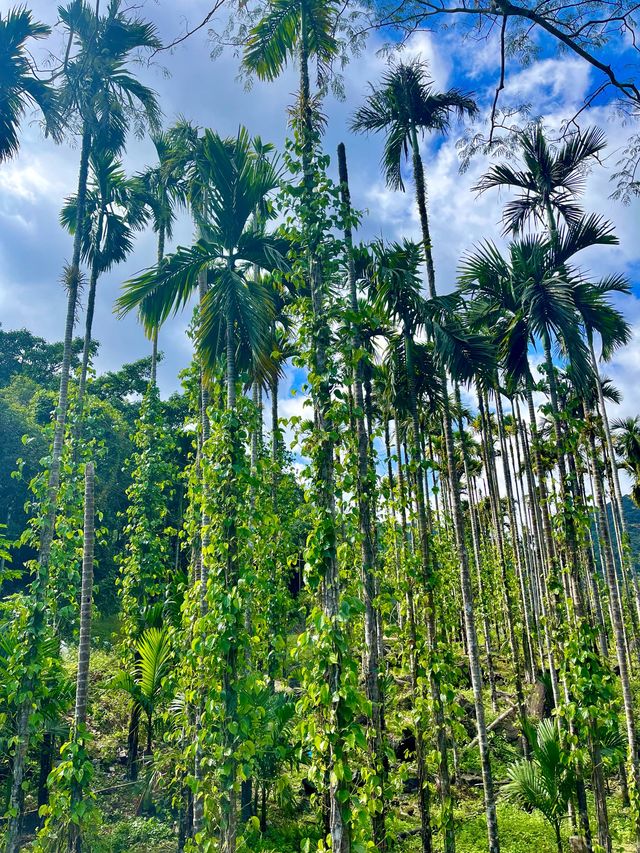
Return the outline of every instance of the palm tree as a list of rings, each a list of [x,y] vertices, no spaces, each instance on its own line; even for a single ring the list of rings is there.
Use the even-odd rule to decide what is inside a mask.
[[[305,256],[305,278],[315,322],[311,351],[313,370],[318,379],[313,393],[316,425],[319,440],[314,462],[314,478],[319,507],[326,517],[325,526],[332,527],[335,523],[334,452],[330,412],[331,402],[328,355],[330,331],[325,312],[326,289],[321,261],[319,229],[314,217],[314,161],[322,118],[319,112],[319,97],[312,98],[309,71],[310,62],[315,59],[321,88],[329,76],[331,63],[339,49],[337,34],[341,8],[332,0],[271,0],[262,19],[250,30],[243,57],[244,67],[266,81],[276,79],[290,60],[297,60],[300,81],[294,124],[299,135],[302,167],[302,197],[300,206]],[[350,816],[348,810],[348,791],[344,781],[329,773],[331,779],[328,796],[329,830],[332,848],[337,853],[348,853],[351,845]],[[322,580],[322,603],[328,620],[335,624],[338,618],[340,593],[335,535],[327,531],[328,547],[324,548],[319,569]],[[327,677],[333,695],[339,695],[342,672],[338,648]],[[329,771],[333,767],[335,756],[333,745],[329,749]],[[341,708],[336,708],[334,713],[339,717]]]
[[[615,443],[618,453],[622,459],[624,466],[634,480],[631,492],[631,496],[636,505],[640,506],[640,416],[615,419],[611,425],[616,435]]]
[[[575,281],[573,289],[574,300],[581,317],[592,365],[593,381],[597,397],[596,401],[600,416],[605,440],[605,465],[612,494],[612,516],[619,558],[623,569],[631,576],[636,616],[640,620],[640,587],[631,554],[628,526],[623,508],[618,469],[605,399],[606,388],[599,371],[599,360],[596,354],[594,336],[599,334],[601,345],[601,360],[608,360],[617,348],[626,344],[631,340],[631,330],[621,313],[611,304],[609,297],[611,293],[630,294],[630,285],[625,276],[612,274],[594,282],[583,276]]]
[[[578,132],[560,146],[553,146],[548,143],[542,127],[539,123],[532,129],[521,133],[519,140],[524,169],[518,170],[505,163],[495,165],[482,177],[474,189],[481,193],[493,188],[507,186],[520,190],[518,198],[505,205],[503,215],[504,233],[520,234],[531,220],[541,223],[552,231],[556,230],[558,217],[568,225],[576,225],[582,215],[582,210],[575,202],[575,198],[583,192],[587,168],[606,146],[606,136],[598,127]]]
[[[440,382],[446,400],[446,384],[442,379],[448,369],[465,381],[471,378],[490,352],[479,336],[471,337],[465,335],[460,324],[453,320],[450,299],[423,300],[418,272],[421,258],[421,246],[407,241],[388,247],[374,243],[375,270],[372,280],[372,290],[377,304],[385,308],[391,318],[401,324],[404,363],[406,367],[407,400],[411,425],[411,453],[418,472],[423,468],[422,439],[418,411],[415,332],[422,326],[433,345],[433,367]],[[458,533],[457,542],[461,555],[461,580],[465,606],[465,619],[483,764],[483,775],[491,851],[499,850],[492,779],[486,737],[478,645],[475,627],[469,568],[463,541],[464,536],[458,474],[456,470],[450,412],[445,402],[445,435],[450,481],[454,486],[454,521]],[[433,577],[435,569],[430,547],[423,476],[420,472],[415,481],[419,547],[427,599],[427,625],[431,650],[436,648],[435,604],[433,598]],[[453,850],[455,845],[444,717],[437,675],[432,671],[430,685],[434,707],[439,755],[440,792],[442,799],[446,850]],[[425,807],[420,806],[423,817],[423,849],[428,849],[430,844],[426,823]]]
[[[120,0],[111,0],[106,16],[99,16],[82,0],[74,0],[60,11],[60,16],[78,50],[65,64],[59,102],[67,122],[77,122],[81,140],[77,195],[77,217],[71,263],[66,273],[67,293],[67,309],[58,401],[47,487],[47,510],[41,529],[34,606],[32,618],[34,633],[39,633],[44,617],[44,602],[48,585],[50,555],[54,532],[58,491],[60,483],[62,447],[66,422],[73,333],[76,315],[90,151],[95,140],[116,151],[121,145],[130,121],[135,116],[146,119],[152,125],[157,124],[159,111],[153,92],[137,80],[127,68],[136,50],[157,48],[160,44],[152,26],[120,10]],[[19,708],[10,798],[11,817],[9,821],[6,853],[14,853],[18,850],[21,816],[21,792],[29,735],[32,680],[28,675],[23,691],[27,697]]]
[[[90,269],[89,285],[86,310],[84,343],[77,403],[80,428],[92,338],[92,331],[97,283],[100,276],[119,263],[124,261],[133,248],[133,232],[144,224],[145,212],[139,200],[133,183],[127,179],[120,162],[111,152],[94,149],[90,155],[89,171],[85,204],[85,218],[82,243],[82,258],[88,262]],[[60,215],[61,224],[74,234],[77,222],[77,195],[66,200]]]
[[[256,207],[278,184],[278,172],[271,162],[255,158],[248,133],[242,127],[235,139],[224,139],[208,129],[204,134],[199,169],[208,189],[204,206],[198,214],[201,239],[190,248],[180,247],[162,263],[126,282],[116,305],[121,314],[137,308],[148,332],[162,325],[170,315],[185,307],[197,288],[200,275],[206,273],[207,288],[201,307],[201,314],[196,336],[198,350],[206,369],[211,372],[222,355],[226,358],[227,407],[234,409],[240,368],[254,361],[256,365],[268,361],[267,342],[273,309],[269,290],[253,279],[253,266],[268,270],[287,267],[283,252],[287,248],[280,239],[265,232],[253,217]]]
[[[575,782],[568,764],[564,760],[559,728],[556,720],[546,718],[538,724],[537,729],[530,732],[533,751],[532,760],[522,760],[509,767],[507,773],[509,780],[503,789],[503,794],[506,799],[516,803],[523,808],[539,810],[551,824],[554,830],[558,853],[562,853],[563,847],[560,830],[562,821],[567,815],[570,801]]]
[[[373,522],[375,515],[375,494],[371,484],[375,479],[365,421],[364,382],[364,365],[361,357],[353,367],[353,380],[357,444],[357,488],[358,518],[361,541],[362,580],[365,610],[364,640],[365,648],[364,674],[367,699],[371,702],[371,727],[370,746],[375,772],[380,774],[383,780],[382,809],[372,818],[374,843],[379,850],[386,850],[384,787],[385,777],[384,734],[384,711],[379,650],[382,644],[379,636],[379,615],[375,606],[376,588],[376,559]],[[338,147],[338,162],[341,196],[344,212],[344,232],[347,255],[347,275],[349,287],[349,307],[354,316],[353,329],[350,343],[354,352],[361,352],[362,338],[358,325],[358,296],[354,255],[351,201],[345,148],[342,142]]]
[[[152,138],[158,161],[134,177],[134,189],[141,201],[149,210],[153,229],[157,236],[157,265],[161,265],[165,252],[165,242],[172,238],[177,206],[187,205],[187,185],[182,167],[190,146],[195,140],[196,130],[185,122],[179,122],[166,131],[153,133]],[[158,331],[156,328],[153,333],[151,381],[156,382]]]
[[[0,93],[0,162],[8,159],[17,153],[19,147],[18,128],[28,107],[37,106],[44,118],[47,132],[57,135],[59,131],[55,92],[51,85],[37,78],[27,46],[28,39],[42,39],[51,33],[50,27],[35,20],[30,10],[24,7],[16,7],[0,15],[0,55],[2,59],[2,89]]]
[[[389,186],[394,189],[405,190],[402,175],[402,160],[411,156],[416,195],[427,267],[429,294],[432,299],[436,294],[435,279],[429,221],[427,210],[427,193],[419,141],[419,137],[434,132],[447,133],[454,115],[473,117],[477,112],[477,106],[471,96],[455,88],[442,93],[435,90],[426,63],[416,59],[409,62],[401,62],[393,66],[384,74],[379,88],[374,87],[365,104],[356,111],[352,123],[352,129],[358,132],[386,132],[386,138],[382,161],[382,168]]]
[[[286,268],[283,242],[267,232],[255,213],[278,184],[278,169],[269,159],[257,155],[247,132],[242,127],[235,139],[226,139],[206,130],[197,151],[197,169],[201,186],[191,188],[191,197],[199,200],[194,210],[202,238],[191,248],[180,248],[156,267],[127,282],[117,304],[122,313],[136,308],[149,331],[159,328],[168,316],[186,305],[194,291],[200,290],[203,276],[207,284],[201,298],[196,340],[205,380],[224,356],[226,363],[227,410],[235,410],[239,371],[243,366],[266,374],[269,369],[273,306],[269,289],[255,275],[256,268],[269,271]],[[228,651],[224,675],[225,724],[223,733],[226,749],[234,742],[233,727],[237,708],[238,649],[232,644]],[[234,853],[236,841],[237,819],[235,807],[236,763],[232,762],[228,789],[222,792],[222,843],[226,853]],[[231,518],[225,528],[228,544],[226,583],[231,591],[238,583],[236,521]],[[206,613],[207,579],[204,560],[201,581],[201,603]]]
[[[75,0],[60,10],[60,16],[78,50],[65,64],[63,80],[59,96],[60,107],[69,123],[76,122],[82,139],[76,201],[76,222],[71,263],[66,273],[68,300],[59,395],[49,477],[49,517],[43,526],[39,554],[39,560],[45,588],[55,512],[56,496],[60,479],[60,463],[67,408],[71,345],[76,313],[90,154],[94,145],[116,152],[121,146],[130,121],[144,117],[152,127],[158,122],[159,111],[154,93],[129,73],[127,66],[138,49],[156,49],[160,44],[151,25],[120,11],[120,0],[111,0],[106,16],[97,16],[83,0]]]
[[[561,504],[566,507],[572,499],[567,484],[567,472],[561,431],[556,373],[552,351],[553,340],[569,360],[578,391],[587,389],[593,378],[591,360],[582,335],[585,313],[578,307],[586,301],[578,286],[583,277],[571,264],[580,251],[593,245],[611,245],[617,242],[610,225],[597,216],[591,215],[566,228],[560,228],[549,240],[539,235],[512,242],[508,260],[503,258],[494,245],[486,244],[462,264],[461,283],[463,289],[476,296],[475,310],[484,323],[495,330],[496,342],[508,379],[514,382],[523,381],[525,385],[541,509],[544,552],[550,582],[559,580],[558,555],[552,534],[543,463],[533,401],[534,384],[529,361],[528,346],[542,340],[548,381],[556,449],[554,462],[558,463]],[[635,750],[635,720],[617,583],[612,560],[606,560],[610,600],[634,779],[640,772]],[[577,618],[584,616],[580,578],[578,545],[571,513],[565,513],[563,520],[566,532],[566,552]],[[553,651],[548,647],[549,660],[555,700],[559,698]],[[605,519],[601,518],[601,537],[605,542],[605,555],[610,543]],[[553,607],[558,619],[561,611],[557,597]]]
[[[135,644],[135,662],[132,671],[120,671],[113,680],[112,686],[127,693],[131,699],[134,707],[145,714],[147,726],[146,754],[151,756],[153,741],[153,718],[163,694],[163,680],[170,670],[172,662],[172,651],[168,630],[155,627],[146,628]]]

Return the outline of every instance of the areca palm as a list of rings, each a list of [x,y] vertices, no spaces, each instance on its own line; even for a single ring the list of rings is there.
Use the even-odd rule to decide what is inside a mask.
[[[283,242],[265,231],[265,222],[255,214],[278,184],[278,169],[269,159],[257,153],[247,132],[242,127],[235,139],[225,139],[207,130],[194,150],[190,196],[191,204],[201,237],[193,247],[179,249],[154,268],[127,282],[117,305],[122,313],[137,308],[148,331],[156,329],[171,315],[185,306],[195,291],[200,291],[199,318],[196,333],[196,341],[205,380],[226,359],[227,410],[235,410],[239,369],[246,366],[254,373],[266,373],[270,362],[273,307],[271,292],[255,271],[286,267]],[[225,749],[232,749],[237,706],[238,650],[236,643],[231,641],[224,665]],[[237,820],[235,809],[236,761],[231,759],[227,789],[221,792],[222,802],[221,838],[223,849],[229,853],[235,851]],[[225,584],[232,591],[238,582],[238,562],[235,517],[232,513],[225,523],[226,559]],[[203,557],[200,596],[202,613],[207,613],[207,570]],[[203,555],[207,547],[206,483],[203,516]],[[202,827],[202,796],[199,790],[196,797],[198,832]],[[196,784],[200,787],[202,772],[201,752],[198,747],[196,758]],[[203,437],[207,414],[203,405]],[[232,441],[236,440],[234,427]]]
[[[187,204],[187,185],[182,166],[196,131],[185,122],[179,122],[166,131],[152,134],[152,139],[156,152],[157,162],[134,177],[135,191],[141,201],[149,210],[153,229],[157,236],[157,265],[161,265],[165,252],[165,242],[172,238],[177,206]],[[153,342],[151,373],[151,381],[156,382],[157,352],[158,333],[157,329],[152,332]]]
[[[75,0],[60,11],[60,16],[76,47],[76,52],[65,62],[58,103],[67,121],[75,125],[82,138],[77,193],[77,216],[71,263],[66,273],[67,293],[67,308],[58,402],[47,486],[47,511],[41,527],[38,560],[38,575],[35,587],[35,605],[32,618],[34,633],[39,633],[44,617],[44,603],[48,587],[50,554],[54,531],[63,442],[68,404],[68,387],[77,304],[90,151],[94,142],[99,141],[102,147],[117,151],[132,119],[140,121],[144,118],[152,124],[157,123],[159,111],[153,92],[130,73],[129,64],[135,51],[158,47],[159,43],[153,27],[121,10],[120,0],[111,0],[106,16],[97,15],[84,0]],[[7,853],[14,853],[18,849],[22,802],[21,791],[29,738],[29,721],[32,713],[31,694],[33,679],[29,675],[23,690],[25,697],[19,710],[10,799],[11,816],[7,836]]]
[[[555,458],[560,474],[560,496],[564,507],[572,500],[567,487],[566,464],[561,430],[556,376],[552,349],[554,342],[559,352],[568,358],[576,386],[587,388],[593,377],[592,364],[582,334],[586,325],[593,331],[597,317],[588,311],[588,291],[582,277],[572,264],[576,255],[591,245],[614,245],[617,241],[610,225],[600,217],[592,215],[556,232],[548,239],[539,235],[515,241],[510,247],[508,260],[504,258],[492,244],[486,244],[462,264],[461,287],[478,298],[474,311],[489,327],[495,329],[498,348],[506,371],[512,380],[524,379],[533,441],[533,451],[538,478],[545,558],[552,580],[557,579],[557,554],[554,544],[546,495],[545,475],[533,403],[533,381],[529,360],[529,346],[542,339],[555,436]],[[627,723],[629,747],[634,777],[638,778],[640,770],[633,746],[635,742],[635,723],[632,696],[629,683],[618,589],[612,560],[606,559],[607,575]],[[581,588],[578,575],[578,547],[571,512],[564,517],[568,558],[577,614],[582,616]],[[549,647],[550,667],[555,697],[559,694],[553,654]],[[602,300],[595,300],[591,299],[604,318]],[[608,532],[601,527],[601,535],[606,541],[608,554]],[[612,328],[617,326],[616,317],[610,317]],[[602,495],[598,494],[598,500],[603,509]],[[599,479],[596,471],[596,488]]]
[[[227,398],[229,409],[235,406],[238,367],[251,361],[258,363],[269,359],[268,341],[273,305],[269,290],[253,278],[253,266],[268,270],[286,267],[282,242],[276,237],[265,232],[253,217],[256,206],[278,185],[277,171],[269,161],[258,159],[253,153],[248,133],[242,128],[235,139],[225,139],[207,130],[202,140],[201,175],[207,186],[206,198],[199,212],[201,239],[190,248],[181,247],[158,266],[126,282],[116,306],[122,314],[137,308],[149,333],[163,324],[168,317],[185,307],[198,287],[199,275],[206,273],[207,286],[200,310],[200,320],[196,334],[197,346],[206,368],[212,370],[222,355],[226,356]]]
[[[572,362],[576,382],[587,380],[591,375],[589,355],[582,336],[581,314],[578,308],[576,285],[581,276],[570,264],[577,254],[587,248],[598,245],[614,245],[617,241],[610,224],[598,216],[592,215],[581,219],[575,225],[560,229],[554,242],[539,234],[511,242],[507,258],[490,242],[483,244],[463,261],[460,268],[460,284],[462,291],[472,296],[471,312],[477,322],[493,330],[499,355],[508,379],[514,383],[524,381],[529,391],[533,391],[534,381],[529,359],[529,346],[541,341],[549,373],[553,364],[553,344]]]
[[[55,92],[51,86],[37,77],[26,45],[30,39],[43,39],[51,33],[50,27],[35,20],[29,10],[24,7],[16,7],[0,15],[0,162],[8,159],[17,153],[19,146],[18,129],[27,109],[32,106],[38,107],[44,118],[47,131],[57,133],[58,126]]]
[[[418,270],[421,259],[421,247],[407,241],[388,247],[376,243],[373,248],[375,269],[371,279],[371,288],[376,304],[386,309],[393,320],[400,321],[403,347],[402,354],[406,371],[407,400],[411,422],[411,454],[419,471],[422,467],[422,442],[416,392],[416,346],[413,336],[419,327],[424,327],[430,340],[434,342],[433,353],[434,365],[446,399],[446,383],[441,380],[446,369],[455,366],[469,378],[469,372],[465,371],[461,329],[451,322],[451,312],[446,300],[423,300]],[[465,596],[465,612],[470,630],[470,649],[478,725],[482,743],[483,766],[492,851],[498,851],[498,846],[491,775],[487,759],[488,755],[481,692],[481,682],[471,603],[467,600],[471,589],[467,563],[462,561],[461,577]],[[445,834],[445,851],[455,850],[451,810],[450,785],[444,717],[438,678],[432,671],[430,685],[434,708],[439,757],[439,772]],[[427,598],[427,625],[431,650],[436,649],[435,605],[433,595],[433,577],[435,569],[429,539],[423,477],[416,477],[416,497],[419,547]],[[426,802],[421,802],[423,850],[430,851],[431,844]],[[454,456],[449,414],[448,455]],[[474,347],[469,340],[465,345]],[[458,524],[462,523],[459,512]]]
[[[81,417],[92,337],[92,330],[97,284],[100,276],[118,264],[124,261],[133,248],[133,233],[144,224],[146,216],[133,184],[126,176],[119,161],[110,152],[97,150],[91,153],[85,208],[85,219],[82,242],[82,257],[90,265],[90,276],[86,312],[84,344],[78,398],[79,417]],[[61,223],[74,235],[77,223],[77,195],[66,200],[60,215]]]
[[[145,630],[135,644],[135,663],[131,671],[120,671],[113,680],[112,686],[127,693],[135,707],[145,714],[147,723],[146,754],[150,755],[152,751],[153,731],[153,717],[162,696],[163,680],[170,670],[172,653],[170,640],[166,629],[151,627]]]
[[[325,516],[325,528],[335,525],[334,446],[331,423],[331,390],[328,354],[330,335],[325,306],[327,284],[322,267],[320,230],[314,218],[314,162],[322,119],[319,113],[319,97],[312,98],[309,71],[310,62],[316,60],[320,89],[327,78],[332,60],[339,50],[337,33],[340,7],[332,0],[270,0],[262,18],[250,31],[244,52],[243,63],[246,69],[267,80],[276,79],[289,62],[297,60],[299,75],[298,104],[293,113],[293,123],[299,135],[302,171],[301,228],[305,248],[304,277],[316,323],[310,349],[314,375],[319,378],[313,393],[318,442],[314,463],[315,472],[314,480],[319,505]],[[348,853],[351,845],[351,818],[348,807],[349,794],[344,779],[331,772],[328,801],[329,821],[332,849],[339,853]],[[322,605],[329,620],[337,622],[339,607],[338,561],[334,534],[326,531],[327,543],[318,566],[324,589]],[[342,672],[340,652],[336,647],[335,662],[331,664],[327,676],[333,695],[339,695]],[[336,760],[336,750],[331,744],[328,751],[330,772]],[[339,755],[343,754],[342,728],[336,732]],[[341,715],[341,706],[332,710],[337,720]]]
[[[412,158],[413,176],[427,266],[430,297],[436,296],[435,281],[423,162],[418,138],[432,132],[446,133],[454,116],[475,116],[478,108],[471,96],[457,89],[451,89],[443,93],[436,91],[426,63],[417,59],[409,62],[401,62],[391,67],[383,76],[379,88],[373,87],[364,105],[357,110],[352,121],[352,129],[358,132],[383,132],[387,135],[381,164],[387,183],[393,189],[405,190],[402,175],[402,160]]]
[[[588,166],[606,146],[606,136],[598,127],[578,132],[560,146],[551,146],[547,140],[542,127],[539,123],[531,130],[523,132],[519,140],[524,169],[516,169],[507,164],[495,164],[480,180],[474,189],[481,193],[493,188],[507,186],[514,188],[519,191],[519,197],[505,205],[503,216],[504,232],[520,233],[532,219],[541,222],[552,231],[556,230],[558,217],[568,225],[576,225],[582,216],[582,211],[575,201],[576,197],[583,192]]]
[[[567,815],[572,792],[575,781],[563,757],[563,750],[557,720],[546,719],[538,723],[537,730],[530,732],[533,743],[533,760],[521,760],[508,769],[508,782],[503,790],[504,797],[526,808],[537,808],[552,825],[554,829],[558,852],[562,853],[563,848],[560,831],[561,822]]]
[[[625,467],[634,480],[631,495],[635,503],[640,507],[640,416],[617,419],[611,424],[616,436],[616,446]]]

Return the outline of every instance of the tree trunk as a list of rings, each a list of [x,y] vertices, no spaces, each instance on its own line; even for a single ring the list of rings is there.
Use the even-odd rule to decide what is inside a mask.
[[[442,825],[444,836],[444,853],[455,853],[455,835],[453,821],[453,804],[449,770],[446,725],[439,678],[435,666],[429,666],[430,693],[432,699],[438,757],[438,774],[442,813]],[[421,563],[422,578],[426,591],[426,611],[428,642],[431,655],[435,655],[437,647],[437,631],[436,627],[433,568],[427,526],[422,476],[416,476],[415,492],[418,526],[418,545]],[[412,428],[412,460],[417,472],[421,472],[422,466],[420,432],[412,352],[413,341],[408,320],[404,318],[403,323],[403,332],[405,344],[408,396]]]
[[[194,777],[195,789],[193,793],[193,836],[199,834],[204,829],[204,797],[201,791],[204,785],[203,758],[201,739],[202,717],[204,702],[204,685],[199,685],[201,693],[198,699],[195,720],[195,732]],[[203,618],[208,610],[207,592],[208,586],[208,571],[207,554],[209,542],[209,519],[207,508],[208,487],[203,476],[202,488],[203,492],[201,526],[202,531],[199,552],[199,592],[200,614]],[[200,364],[200,390],[201,452],[204,457],[205,447],[210,435],[210,427],[208,411],[209,401],[209,393],[205,382],[203,366]],[[207,291],[206,271],[198,276],[200,310]]]
[[[74,238],[72,261],[67,276],[68,291],[67,310],[58,402],[47,488],[47,500],[43,509],[45,514],[40,536],[37,577],[33,583],[34,604],[31,620],[33,635],[38,635],[42,627],[44,618],[44,607],[49,577],[49,562],[54,533],[61,471],[61,460],[68,404],[68,389],[80,271],[81,244],[86,202],[86,194],[91,135],[85,126],[83,133],[78,180],[76,228]],[[32,710],[30,694],[21,704],[18,710],[10,795],[6,853],[18,853],[23,804],[22,787],[29,741],[29,726]],[[25,675],[23,690],[31,694],[35,686],[32,677]]]
[[[313,335],[312,348],[313,368],[318,378],[314,399],[315,421],[320,438],[316,456],[316,483],[318,507],[325,514],[327,527],[332,528],[323,556],[320,574],[322,578],[322,603],[326,618],[335,626],[338,617],[340,597],[335,532],[334,448],[328,416],[331,400],[328,372],[328,355],[329,329],[324,317],[322,272],[317,255],[316,239],[314,235],[308,248],[308,276],[313,314],[316,327]],[[300,9],[299,64],[300,81],[299,96],[299,113],[301,117],[303,191],[308,211],[313,207],[314,180],[313,175],[313,107],[310,94],[308,32],[304,3]],[[340,801],[346,792],[344,781],[338,781],[329,785],[329,831],[333,853],[351,853],[351,827],[347,804]],[[339,695],[342,672],[340,651],[336,649],[335,662],[330,665],[327,678],[332,695]],[[328,757],[330,770],[337,758],[331,746]],[[339,709],[335,707],[331,714],[336,715]]]
[[[500,849],[495,798],[486,727],[484,703],[482,693],[483,687],[475,620],[474,601],[465,538],[465,534],[460,495],[460,487],[456,466],[451,417],[448,401],[447,385],[445,381],[444,392],[445,407],[444,419],[445,443],[451,492],[454,529],[460,567],[460,580],[463,602],[467,652],[469,661],[482,773],[485,811],[487,826],[489,853],[499,853]],[[459,429],[463,448],[465,439],[462,416],[460,416]],[[458,401],[460,394],[456,388]]]
[[[601,555],[608,587],[611,618],[621,685],[627,733],[628,751],[628,766],[632,784],[630,788],[636,801],[634,805],[636,815],[634,828],[636,851],[640,851],[640,813],[637,800],[640,789],[640,769],[637,744],[633,697],[630,681],[624,633],[623,617],[612,547],[608,526],[606,522],[606,507],[603,493],[602,462],[598,457],[593,432],[590,431],[591,462],[596,504],[598,529],[601,542]]]
[[[80,381],[79,382],[77,402],[77,421],[74,438],[79,443],[82,436],[84,400],[92,339],[92,328],[95,309],[95,303],[97,283],[99,276],[100,254],[100,246],[102,241],[105,213],[104,206],[100,213],[93,249],[93,260],[91,268],[89,288],[87,302]]]
[[[384,710],[378,653],[380,645],[377,634],[379,621],[375,603],[376,589],[375,577],[376,558],[373,525],[375,514],[375,472],[372,468],[369,452],[369,442],[365,425],[365,409],[363,391],[363,372],[361,359],[354,367],[353,377],[357,447],[357,496],[361,554],[361,572],[365,610],[364,627],[364,675],[366,696],[372,707],[370,723],[369,744],[374,772],[381,777],[382,799],[382,808],[372,816],[373,840],[377,850],[386,850],[385,806],[386,759],[384,745]],[[345,220],[344,231],[348,262],[348,280],[351,311],[357,314],[358,309],[351,222],[352,215],[345,147],[341,142],[338,147],[338,162],[342,201]],[[355,352],[361,349],[362,343],[356,320],[354,327],[352,344]]]
[[[92,596],[93,595],[95,524],[94,487],[94,467],[92,462],[87,462],[85,470],[84,530],[82,573],[77,679],[73,738],[75,742],[83,737],[82,730],[86,723],[88,698],[91,634]],[[68,849],[69,853],[81,853],[82,841],[79,825],[71,823],[69,828]],[[82,789],[75,783],[72,788],[71,801],[72,808],[79,803],[82,797]]]
[[[152,351],[150,377],[150,382],[154,385],[156,384],[157,374],[158,346],[158,340],[159,328],[155,326],[152,336]],[[157,255],[157,267],[160,268],[164,259],[165,237],[165,226],[161,224],[158,232]]]
[[[426,187],[422,159],[420,153],[416,127],[411,128],[411,141],[413,168],[416,197],[420,221],[426,262],[429,297],[433,299],[436,295],[435,274],[432,251],[432,244],[427,209]]]

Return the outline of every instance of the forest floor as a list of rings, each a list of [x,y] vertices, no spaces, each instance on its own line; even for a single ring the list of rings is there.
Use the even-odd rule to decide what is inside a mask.
[[[99,814],[86,849],[92,853],[175,853],[177,840],[177,820],[168,803],[166,782],[158,772],[152,782],[152,793],[146,808],[142,807],[147,788],[144,769],[136,784],[127,783],[124,749],[127,741],[128,707],[127,697],[111,688],[110,681],[119,664],[113,650],[97,650],[92,653],[90,729],[93,735],[91,750],[94,759],[95,775],[93,783]],[[254,831],[248,840],[248,849],[254,853],[300,853],[305,838],[318,839],[317,821],[302,785],[303,773],[287,778],[285,802],[276,803],[270,797],[267,807],[267,832]],[[456,853],[486,853],[487,840],[481,788],[478,783],[480,770],[477,749],[463,752],[459,772],[466,783],[456,786]],[[538,812],[529,813],[498,798],[498,816],[502,853],[557,853],[553,830]],[[397,839],[392,849],[398,853],[419,853],[418,816],[415,794],[404,793],[401,786],[393,795],[389,828]],[[633,851],[628,816],[622,806],[619,791],[613,787],[608,801],[614,853],[629,853]],[[506,767],[518,754],[509,733],[497,730],[491,733],[492,763],[497,786],[506,778]],[[568,820],[562,829],[567,851],[570,826]],[[27,810],[34,811],[35,803],[27,803]],[[407,763],[406,772],[411,777],[412,766]],[[433,820],[438,821],[435,801]]]

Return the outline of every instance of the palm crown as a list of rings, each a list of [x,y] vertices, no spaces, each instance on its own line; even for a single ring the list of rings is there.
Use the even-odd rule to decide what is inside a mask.
[[[93,151],[90,157],[90,171],[85,204],[85,225],[82,238],[82,255],[101,274],[124,260],[133,248],[133,232],[143,226],[146,219],[144,208],[136,193],[135,184],[125,176],[121,162],[108,152]],[[60,215],[61,222],[73,235],[77,224],[77,195],[66,200]]]
[[[33,19],[31,12],[24,7],[10,10],[4,15],[0,14],[0,161],[8,159],[16,153],[19,147],[18,132],[19,123],[29,105],[36,105],[41,111],[47,125],[47,130],[55,133],[57,129],[57,114],[55,93],[51,87],[36,76],[26,46],[27,40],[43,38],[51,32],[49,27]]]
[[[118,303],[121,313],[138,307],[147,330],[151,331],[187,304],[198,285],[199,275],[206,273],[207,289],[201,305],[201,316],[197,334],[198,346],[206,367],[211,369],[227,344],[232,343],[234,351],[245,362],[266,359],[273,304],[269,290],[253,277],[255,268],[268,270],[285,266],[284,253],[285,247],[279,239],[267,233],[255,214],[266,197],[278,185],[278,171],[267,158],[256,155],[247,132],[242,128],[235,139],[224,139],[210,131],[205,131],[198,147],[198,205],[194,211],[202,236],[191,248],[181,247],[160,266],[146,272],[127,282]],[[236,341],[228,341],[230,332],[236,337]]]
[[[576,224],[582,215],[582,210],[575,202],[576,196],[582,193],[589,161],[594,160],[606,144],[605,134],[596,127],[576,134],[557,148],[549,144],[541,126],[537,125],[533,130],[523,133],[519,139],[524,169],[515,169],[505,163],[494,165],[481,179],[474,188],[481,193],[495,187],[510,186],[520,191],[518,197],[505,205],[503,216],[504,232],[520,233],[530,220],[546,221],[551,212],[553,223],[547,221],[547,225],[554,225],[557,215],[567,224]]]
[[[336,3],[319,0],[271,0],[265,14],[250,32],[243,58],[243,65],[262,79],[273,80],[278,77],[298,48],[302,48],[306,57],[314,56],[318,66],[319,78],[324,79],[330,63],[339,48],[335,33],[335,22],[337,15]]]
[[[492,243],[486,242],[461,264],[460,284],[462,291],[473,295],[472,312],[474,322],[493,330],[498,351],[508,378],[513,382],[524,380],[530,388],[533,379],[530,370],[528,346],[541,338],[547,350],[552,339],[570,359],[576,381],[592,376],[588,353],[583,339],[584,325],[579,305],[580,287],[584,285],[583,276],[569,263],[581,250],[596,245],[614,245],[617,241],[610,225],[600,217],[592,215],[579,220],[574,226],[559,230],[556,239],[550,240],[540,234],[522,238],[510,244],[508,258],[504,257]]]
[[[60,17],[68,29],[78,49],[76,54],[66,63],[64,81],[60,91],[60,103],[68,118],[77,116],[83,125],[89,128],[93,138],[100,140],[101,147],[117,152],[122,146],[131,121],[139,131],[146,122],[153,130],[159,127],[160,112],[154,92],[138,80],[130,71],[128,66],[133,55],[140,50],[154,50],[161,46],[153,25],[121,11],[121,0],[111,0],[105,15],[97,15],[84,0],[74,0],[68,6],[60,9]]]
[[[438,132],[445,133],[449,127],[453,116],[473,115],[478,111],[473,98],[457,89],[451,89],[443,93],[435,91],[426,63],[417,59],[393,66],[383,75],[380,87],[373,88],[364,105],[357,110],[352,121],[352,129],[358,132],[387,132],[382,161],[382,166],[388,185],[395,189],[404,189],[401,171],[402,160],[409,157],[413,142],[412,133]]]

